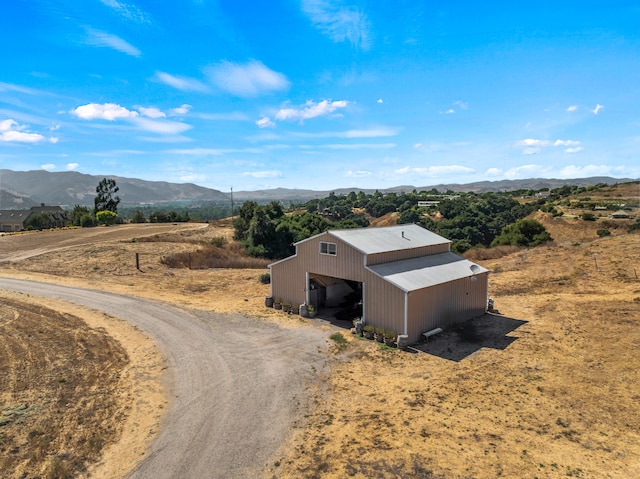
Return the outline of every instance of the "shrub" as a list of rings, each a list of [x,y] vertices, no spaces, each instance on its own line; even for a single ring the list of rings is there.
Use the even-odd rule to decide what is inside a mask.
[[[221,248],[225,246],[227,242],[226,238],[222,236],[218,236],[211,239],[211,244],[216,247]]]
[[[268,273],[264,273],[259,276],[259,279],[260,283],[265,284],[270,284],[270,274]]]
[[[492,241],[491,246],[509,245],[518,246],[526,246],[531,247],[539,245],[552,239],[543,224],[535,220],[519,220],[512,224],[507,226],[502,229],[501,234]]]
[[[103,210],[96,213],[96,219],[98,223],[106,225],[110,225],[114,224],[117,218],[117,214],[112,211],[107,210]]]
[[[87,227],[92,227],[96,226],[96,221],[94,217],[90,214],[87,213],[80,217],[79,221],[79,225],[84,228]]]
[[[581,218],[585,221],[595,221],[596,219],[595,215],[591,213],[583,213],[581,216]]]
[[[602,237],[607,236],[608,236],[611,234],[609,230],[607,229],[598,229],[597,232],[598,236]]]

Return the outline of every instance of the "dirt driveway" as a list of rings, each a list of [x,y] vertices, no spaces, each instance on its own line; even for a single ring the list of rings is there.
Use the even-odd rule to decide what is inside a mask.
[[[243,316],[184,310],[162,303],[103,292],[14,279],[0,278],[0,288],[68,301],[125,319],[154,338],[167,361],[168,373],[169,409],[160,432],[145,458],[129,475],[134,478],[214,477],[218,478],[259,477],[264,466],[287,436],[291,423],[297,418],[304,403],[304,389],[307,382],[323,365],[326,357],[322,352],[326,345],[326,332],[312,328],[282,329],[277,325]]]

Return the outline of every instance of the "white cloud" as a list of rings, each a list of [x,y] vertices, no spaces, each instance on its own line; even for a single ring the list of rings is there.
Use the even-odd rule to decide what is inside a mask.
[[[459,107],[464,110],[467,110],[468,108],[468,104],[469,103],[458,100],[453,102],[454,105]]]
[[[43,93],[37,90],[28,87],[24,87],[19,85],[11,84],[3,82],[0,82],[0,91],[13,91],[26,94],[34,95]]]
[[[50,137],[49,140],[51,143],[56,144],[58,143],[59,139],[58,137]]]
[[[445,114],[454,114],[455,112],[455,110],[454,109],[450,109],[446,111]]]
[[[576,147],[572,148],[568,148],[564,150],[567,153],[577,153],[581,151],[583,151],[583,147]]]
[[[8,119],[0,121],[0,132],[8,131],[12,129],[13,127],[18,125],[18,124],[15,120],[11,119]]]
[[[567,107],[567,112],[573,112],[577,111],[578,107],[577,105],[569,105],[571,106]]]
[[[266,128],[275,127],[275,124],[270,118],[266,117],[262,117],[261,119],[256,121],[256,125],[260,128]]]
[[[380,97],[377,101],[377,103],[381,104],[383,103],[383,99],[381,98]]]
[[[580,141],[574,140],[565,140],[559,139],[553,142],[547,141],[549,140],[534,139],[529,138],[516,142],[515,146],[522,149],[522,153],[528,155],[532,155],[540,153],[543,149],[551,146],[556,147],[566,147],[565,152],[570,153],[574,153],[584,150],[580,145]]]
[[[112,121],[119,119],[123,119],[134,118],[138,116],[138,112],[129,110],[119,105],[112,103],[99,104],[91,103],[90,104],[82,105],[69,112],[82,119],[88,120],[101,119]]]
[[[142,115],[147,117],[156,119],[159,118],[165,118],[166,114],[157,108],[153,107],[143,107],[139,106],[135,108],[142,114]]]
[[[328,116],[333,114],[339,109],[345,108],[349,105],[348,101],[342,100],[338,101],[324,100],[318,103],[308,100],[302,108],[285,108],[281,109],[275,114],[275,120],[284,121],[286,120],[303,122],[305,120],[322,116]]]
[[[488,176],[500,176],[503,174],[503,170],[502,169],[493,167],[486,170],[485,175]]]
[[[345,174],[346,177],[355,178],[360,178],[372,176],[373,172],[366,170],[358,170],[354,171],[352,170],[348,170]]]
[[[183,155],[206,156],[218,156],[226,154],[235,153],[253,153],[258,154],[263,153],[263,150],[258,148],[229,149],[202,148],[193,148],[189,149],[177,149],[167,150],[166,153]]]
[[[326,132],[310,133],[304,132],[294,133],[295,136],[310,138],[368,138],[387,137],[396,136],[399,132],[399,128],[385,127],[380,127],[376,128],[356,130],[351,130],[331,132]]]
[[[516,142],[516,147],[522,148],[522,153],[528,155],[533,155],[538,153],[544,148],[550,145],[550,142],[546,140],[533,139],[529,138]]]
[[[169,111],[169,115],[172,116],[183,116],[187,114],[190,110],[192,108],[191,105],[187,104],[183,104],[179,107],[170,109]]]
[[[289,82],[285,75],[281,73],[273,71],[260,62],[254,60],[244,64],[235,63],[224,61],[206,69],[206,72],[213,83],[222,90],[240,97],[254,97],[262,94],[285,89],[289,87]]]
[[[605,176],[625,174],[629,174],[629,171],[625,172],[626,168],[619,166],[589,164],[589,165],[580,166],[574,165],[569,165],[565,167],[558,172],[558,177],[563,178],[573,178],[597,176]]]
[[[104,47],[110,48],[121,52],[131,56],[139,57],[141,53],[139,49],[117,36],[103,31],[87,28],[87,34],[86,43],[93,46]]]
[[[136,126],[145,131],[163,134],[178,134],[183,132],[192,128],[192,126],[188,124],[176,121],[158,121],[140,117],[136,117],[133,121]]]
[[[251,119],[246,114],[242,112],[236,111],[237,112],[221,113],[200,113],[193,115],[199,118],[207,120],[220,121],[247,121]]]
[[[557,147],[559,146],[574,147],[580,145],[580,142],[575,140],[561,140],[559,139],[555,141],[553,145]]]
[[[148,15],[146,14],[136,6],[123,3],[116,0],[100,0],[103,4],[113,9],[117,14],[126,19],[140,24],[151,23],[148,19]]]
[[[44,164],[40,166],[41,169],[48,170],[46,171],[52,170],[56,168],[56,165],[54,164]]]
[[[69,171],[73,171],[79,168],[80,165],[77,163],[69,163],[66,165],[66,169]]]
[[[335,42],[348,42],[353,46],[360,49],[368,50],[371,44],[370,37],[370,24],[366,14],[355,6],[347,6],[339,5],[337,0],[302,0],[302,10],[309,18],[315,27],[330,38]]]
[[[95,119],[112,121],[121,119],[130,121],[136,127],[141,130],[154,133],[166,135],[176,135],[192,128],[189,124],[177,121],[166,120],[162,119],[167,116],[156,108],[150,108],[138,107],[140,114],[136,111],[130,110],[117,104],[111,103],[99,104],[92,103],[80,106],[69,112],[82,119],[89,120],[95,120]]]
[[[358,144],[327,144],[319,145],[320,148],[324,148],[338,150],[346,150],[369,149],[391,149],[397,146],[395,143],[360,143]]]
[[[191,78],[172,75],[168,73],[157,71],[154,76],[153,79],[160,82],[182,91],[187,91],[206,92],[210,90],[206,85],[198,80]]]
[[[509,179],[528,178],[534,178],[543,176],[550,172],[551,170],[547,168],[544,168],[539,165],[531,164],[515,167],[510,169],[505,172],[505,177]]]
[[[272,170],[270,171],[262,171],[248,172],[244,172],[243,171],[242,176],[249,176],[255,178],[277,178],[282,176],[281,172],[276,170]]]
[[[592,111],[594,115],[598,115],[600,111],[604,108],[604,106],[598,103],[594,109]]]
[[[179,177],[181,181],[193,183],[196,182],[202,182],[208,179],[206,175],[192,172],[187,172],[189,173],[182,173]]]
[[[395,170],[395,173],[400,175],[409,174],[417,174],[425,176],[440,176],[446,174],[469,173],[473,173],[474,169],[458,165],[435,165],[437,166],[423,167],[410,167],[408,166]]]
[[[14,119],[7,119],[0,122],[0,141],[4,142],[27,143],[38,143],[45,140],[47,138],[40,134],[28,132],[26,127],[19,125]],[[49,140],[53,143],[57,142],[57,138],[51,137]]]

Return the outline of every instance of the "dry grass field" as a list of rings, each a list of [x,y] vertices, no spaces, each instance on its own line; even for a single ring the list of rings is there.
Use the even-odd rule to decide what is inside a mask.
[[[555,242],[536,249],[493,252],[476,261],[491,269],[490,292],[500,313],[480,318],[408,352],[386,348],[344,332],[347,343],[333,347],[329,365],[318,382],[309,386],[312,400],[305,420],[299,423],[277,457],[265,468],[265,477],[372,478],[545,478],[568,477],[597,478],[640,478],[640,243],[640,235],[624,234],[625,228],[612,229],[612,236],[598,238],[599,223],[536,214],[545,223]],[[77,240],[66,248],[46,252],[46,233],[20,235],[22,242],[35,241],[42,254],[2,265],[2,275],[39,279],[149,297],[194,308],[218,311],[237,311],[290,327],[304,327],[306,322],[264,307],[264,297],[270,289],[256,280],[263,269],[170,269],[162,260],[175,252],[196,252],[219,237],[232,238],[229,225],[168,225],[162,232],[133,226],[101,229],[109,234],[103,242],[98,235],[87,241]],[[11,375],[29,359],[24,355],[10,362]],[[0,323],[3,338],[21,334]],[[2,407],[24,404],[16,396],[8,402],[3,395]],[[4,441],[0,446],[0,458],[12,453]],[[120,370],[135,359],[124,354]],[[84,231],[71,230],[62,233],[78,238]],[[148,438],[148,429],[138,435],[140,445]],[[113,407],[127,406],[126,398],[120,397]],[[8,237],[0,237],[0,246],[11,245]],[[127,354],[136,341],[122,344]],[[139,253],[140,271],[135,268],[135,253]],[[24,438],[27,429],[11,433]],[[158,236],[151,241],[141,241],[142,237]],[[122,436],[115,430],[112,440]],[[95,458],[86,453],[86,462]]]

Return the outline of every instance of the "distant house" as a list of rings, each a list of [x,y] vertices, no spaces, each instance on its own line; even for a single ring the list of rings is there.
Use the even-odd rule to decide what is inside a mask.
[[[611,214],[611,218],[621,219],[625,219],[630,217],[628,213],[622,209]]]
[[[68,212],[59,206],[48,206],[42,204],[37,207],[32,207],[28,210],[0,210],[0,232],[12,232],[21,231],[25,229],[26,222],[32,215],[44,213],[50,217],[55,227],[63,227],[69,225]]]
[[[24,223],[30,214],[30,210],[0,210],[0,232],[11,232],[20,231],[24,229]]]
[[[417,225],[397,225],[399,226],[328,231],[296,243],[296,254],[270,265],[271,277],[271,296],[293,304],[313,304],[321,313],[322,308],[337,307],[348,297],[359,296],[362,303],[362,315],[366,324],[407,335],[410,342],[418,341],[422,333],[437,328],[445,328],[482,314],[486,311],[488,295],[488,270],[450,251],[450,241]]]

